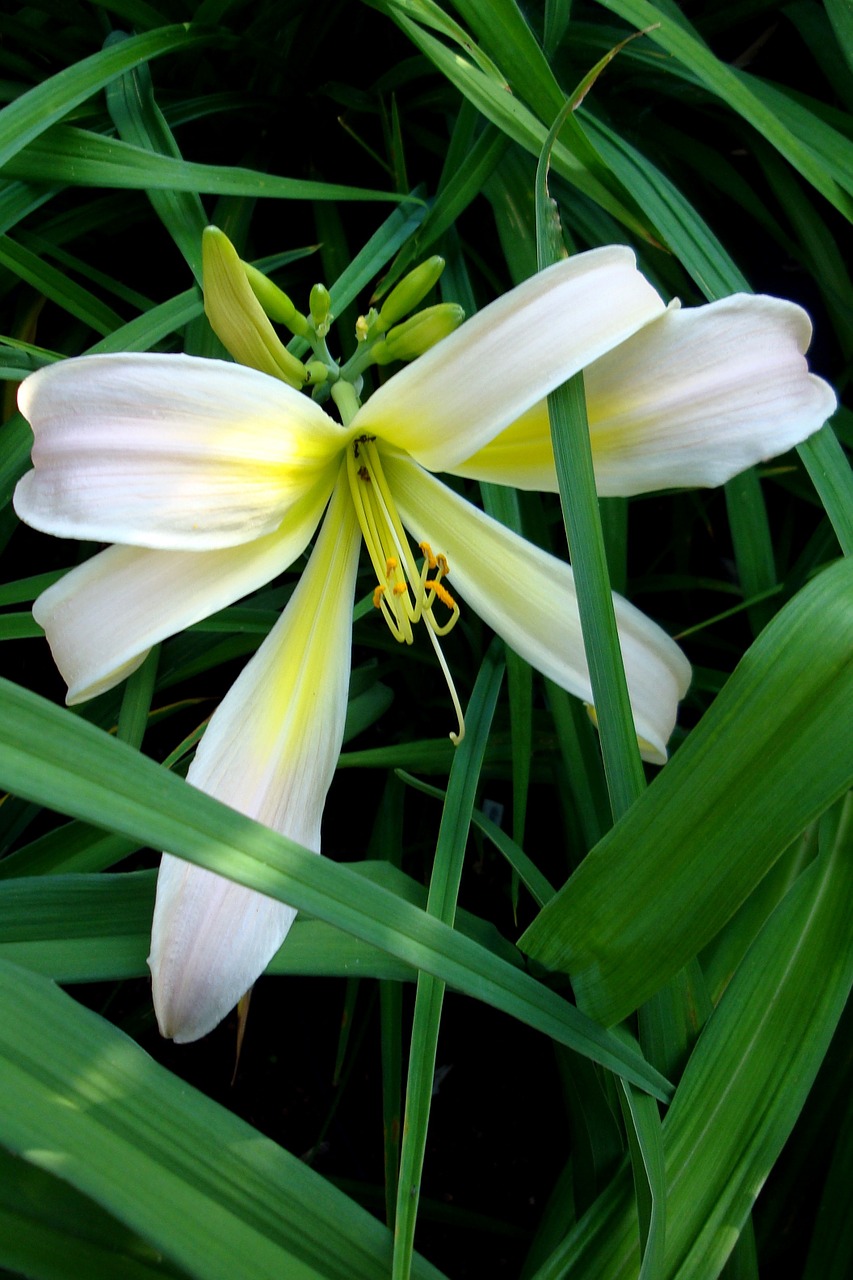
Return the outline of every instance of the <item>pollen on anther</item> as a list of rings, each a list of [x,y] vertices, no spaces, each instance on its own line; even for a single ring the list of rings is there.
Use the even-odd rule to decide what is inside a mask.
[[[406,582],[401,582],[394,585],[392,589],[394,595],[400,596],[406,593],[408,589]]]
[[[386,557],[386,575],[389,576],[398,568],[398,560],[394,557]]]
[[[380,584],[374,589],[373,596],[373,608],[380,608],[382,603],[382,598],[386,590],[385,584]]]
[[[439,554],[436,559],[437,566],[443,576],[450,576],[450,571],[447,559],[443,554]],[[436,567],[432,565],[429,567]]]
[[[438,566],[438,562],[432,551],[429,543],[425,542],[420,542],[419,547],[427,561],[428,567],[433,570]]]
[[[426,589],[430,589],[434,591],[438,599],[448,608],[452,610],[456,608],[456,602],[448,590],[437,580],[427,580],[424,585]]]

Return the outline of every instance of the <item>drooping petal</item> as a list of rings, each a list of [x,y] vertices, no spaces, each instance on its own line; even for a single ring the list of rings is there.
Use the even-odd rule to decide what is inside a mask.
[[[23,477],[15,493],[15,509],[23,521],[53,535],[174,550],[205,550],[244,543],[277,529],[289,507],[316,481],[342,447],[344,435],[339,425],[311,400],[282,383],[256,371],[223,362],[178,355],[134,354],[81,357],[44,368],[23,381],[18,403],[34,430],[33,469]]]
[[[664,311],[664,302],[637,269],[633,253],[625,247],[613,246],[579,254],[536,275],[483,309],[450,336],[380,387],[358,414],[353,427],[403,449],[430,470],[450,470],[470,456],[556,386],[625,339]]]
[[[318,852],[321,816],[342,741],[349,679],[352,605],[360,534],[343,472],[309,563],[281,619],[212,717],[188,776],[193,785]],[[256,980],[284,939],[295,915],[294,909],[166,853],[159,873],[150,958],[155,1008],[162,1034],[184,1043],[198,1038],[212,1029]]]
[[[807,314],[797,305],[770,297],[739,295],[698,308],[672,309],[587,368],[584,375],[597,487],[601,495],[630,495],[673,486],[715,486],[749,466],[785,452],[819,429],[836,408],[834,392],[822,379],[809,373],[804,355],[812,332]],[[541,490],[557,490],[546,404],[541,401],[477,454],[452,469],[460,475]]]
[[[113,687],[139,666],[151,646],[234,602],[279,575],[303,552],[317,526],[335,479],[333,472],[293,505],[280,529],[248,544],[200,552],[154,550],[114,545],[68,573],[35,601],[33,615],[46,633],[56,665],[68,685],[67,703],[73,706]]]
[[[395,455],[382,458],[402,519],[417,539],[429,542],[434,552],[445,553],[451,570],[446,586],[481,616],[517,653],[562,687],[591,704],[592,695],[579,618],[572,571],[568,565],[537,548],[481,512],[410,461]],[[675,723],[678,703],[690,684],[690,666],[678,646],[655,624],[622,597],[614,596],[617,620],[636,730],[646,759],[659,763],[666,761],[666,745]]]

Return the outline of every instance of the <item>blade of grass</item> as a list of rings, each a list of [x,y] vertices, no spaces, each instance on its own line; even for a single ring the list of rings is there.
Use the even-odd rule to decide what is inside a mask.
[[[831,426],[828,424],[798,447],[798,452],[806,468],[830,520],[842,550],[846,556],[853,556],[853,472],[841,446]]]
[[[745,597],[749,598],[772,592],[777,583],[773,546],[767,513],[759,481],[755,469],[750,469],[733,478],[725,486],[726,508],[733,541],[738,576]],[[754,636],[759,633],[773,615],[773,601],[769,597],[749,608],[748,615]]]
[[[470,822],[482,763],[504,671],[503,662],[496,657],[503,647],[494,640],[480,668],[466,713],[466,731],[453,759],[437,842],[426,910],[429,915],[452,927],[454,923]],[[421,1180],[434,1080],[436,1054],[445,984],[433,975],[421,973],[418,977],[412,1028],[395,1220],[392,1280],[410,1280]]]
[[[609,795],[614,819],[620,818],[643,791],[645,784],[618,637],[593,468],[582,373],[577,375],[547,397],[559,492],[577,590],[579,612],[596,708]],[[538,164],[536,182],[537,259],[540,271],[564,256],[558,213],[547,188],[551,149],[569,104],[553,124]]]
[[[472,812],[472,823],[489,838],[528,889],[539,906],[543,906],[554,894],[554,889],[519,845],[478,809]],[[399,768],[395,774],[409,786],[446,803],[447,792],[424,782]]]

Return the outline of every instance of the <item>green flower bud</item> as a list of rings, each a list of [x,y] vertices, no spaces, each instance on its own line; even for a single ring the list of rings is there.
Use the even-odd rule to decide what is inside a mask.
[[[411,312],[436,284],[445,266],[445,260],[439,256],[433,256],[406,275],[391,291],[381,308],[379,315],[381,331],[385,331]]]
[[[260,271],[244,261],[242,265],[251,289],[269,318],[277,323],[284,324],[295,336],[307,337],[309,333],[308,321],[305,316],[296,309],[290,298]]]
[[[315,360],[307,362],[306,369],[307,381],[309,385],[317,386],[323,383],[327,380],[329,373],[329,369],[327,365],[321,361]]]
[[[312,287],[309,300],[311,317],[316,332],[319,337],[323,337],[328,333],[333,317],[331,313],[331,296],[325,286],[318,283]]]
[[[458,327],[465,318],[464,310],[458,304],[444,303],[425,309],[389,331],[387,335],[372,348],[371,355],[374,364],[385,365],[394,360],[411,360],[424,353]]]
[[[298,388],[305,386],[306,374],[303,364],[284,347],[250,286],[243,264],[227,236],[216,227],[207,227],[203,235],[203,285],[205,312],[213,329],[231,355],[240,363],[259,370]]]

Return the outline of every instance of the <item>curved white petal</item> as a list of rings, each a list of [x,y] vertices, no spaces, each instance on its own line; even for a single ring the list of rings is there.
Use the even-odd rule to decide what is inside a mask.
[[[73,706],[113,687],[140,665],[151,646],[236,601],[282,573],[304,550],[316,528],[334,482],[334,473],[293,505],[280,529],[248,544],[209,551],[168,551],[115,545],[72,570],[35,600],[34,618],[44,628],[57,666],[68,686],[67,703]]]
[[[457,331],[394,376],[375,393],[356,416],[354,429],[375,435],[407,452],[429,470],[450,470],[472,454],[547,393],[589,363],[624,340],[665,310],[661,298],[636,268],[634,254],[625,247],[613,246],[576,255],[535,275],[476,314]]]
[[[277,529],[290,505],[312,486],[342,447],[346,438],[339,425],[311,400],[277,380],[238,365],[178,355],[134,354],[80,357],[44,368],[23,381],[18,404],[34,431],[33,468],[18,484],[13,504],[21,520],[53,535],[174,550],[204,550],[244,543]]]
[[[342,742],[349,679],[352,606],[360,536],[343,470],[310,561],[281,619],[214,714],[188,776],[193,785],[318,852],[321,816]],[[159,872],[150,957],[155,1008],[162,1033],[182,1043],[197,1039],[215,1026],[260,975],[286,935],[296,912],[290,907],[167,854]]]
[[[418,540],[428,541],[435,553],[444,552],[451,568],[447,587],[473,609],[522,657],[561,686],[591,704],[592,694],[579,619],[572,571],[568,565],[530,544],[458,496],[439,481],[405,459],[389,456],[382,461],[403,521]],[[678,703],[690,684],[690,666],[678,646],[655,624],[622,597],[613,596],[636,729],[646,758],[660,764],[666,760],[666,745],[675,723]]]
[[[792,303],[764,296],[737,295],[706,306],[684,310],[672,309],[586,369],[584,374],[597,486],[602,495],[632,495],[666,487],[717,486],[749,466],[785,452],[820,428],[836,408],[835,394],[825,381],[809,373],[804,355],[812,332],[807,314]],[[557,490],[546,405],[542,401],[471,459],[453,469],[457,474],[542,490]]]

